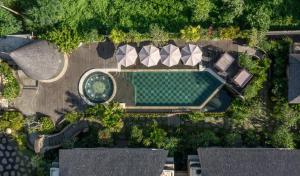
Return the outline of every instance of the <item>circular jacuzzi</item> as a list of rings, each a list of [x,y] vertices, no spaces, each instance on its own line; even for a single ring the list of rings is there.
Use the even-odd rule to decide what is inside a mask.
[[[104,72],[99,69],[94,69],[87,71],[81,78],[81,79],[79,83],[79,91],[80,95],[85,101],[87,103],[90,105],[94,105],[100,103],[106,103],[112,100],[115,94],[116,86],[114,78],[108,73]]]

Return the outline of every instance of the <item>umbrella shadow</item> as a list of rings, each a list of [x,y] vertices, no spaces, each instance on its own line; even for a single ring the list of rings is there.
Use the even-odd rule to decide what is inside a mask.
[[[115,48],[116,50],[114,43],[111,41],[107,39],[108,40],[103,41],[105,42],[100,42],[98,45],[96,49],[97,51],[98,56],[104,59],[108,59],[113,57],[114,56]]]

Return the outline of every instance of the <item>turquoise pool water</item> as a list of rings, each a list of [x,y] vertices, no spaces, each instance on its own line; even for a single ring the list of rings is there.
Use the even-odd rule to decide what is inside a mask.
[[[206,71],[198,72],[200,71],[178,71],[166,72],[163,71],[159,72],[126,72],[127,76],[126,76],[134,88],[134,94],[135,102],[136,106],[198,106],[202,104],[217,88],[223,84],[222,82]]]

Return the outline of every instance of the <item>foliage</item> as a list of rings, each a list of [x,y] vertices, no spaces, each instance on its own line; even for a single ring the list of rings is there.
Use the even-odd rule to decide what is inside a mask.
[[[265,34],[263,31],[259,31],[255,28],[252,28],[249,34],[248,43],[249,46],[252,47],[258,47],[263,41],[264,43],[266,36],[265,38]]]
[[[15,98],[19,95],[20,89],[20,88],[19,84],[12,71],[12,70],[7,63],[1,62],[0,63],[0,74],[4,77],[3,80],[4,86],[2,92],[2,96],[7,99],[10,100]]]
[[[200,26],[192,27],[194,26],[188,26],[184,28],[185,29],[180,30],[180,35],[181,39],[182,39],[188,42],[190,41],[195,42],[199,40],[200,40],[201,36],[200,35],[201,30]]]
[[[239,37],[240,29],[239,27],[229,27],[227,28],[221,28],[219,32],[220,38],[221,39],[235,39]]]
[[[144,145],[142,146],[151,147],[163,148],[168,150],[172,153],[178,143],[178,139],[174,137],[169,137],[166,131],[158,126],[158,125],[157,121],[153,120],[152,123],[147,124],[146,127],[133,126],[131,129],[130,138],[130,145],[135,146]]]
[[[295,146],[295,144],[293,140],[293,136],[291,132],[286,128],[281,127],[276,130],[272,136],[271,140],[271,144],[273,147],[282,148],[294,148]]]
[[[25,125],[25,121],[24,117],[20,112],[12,111],[7,111],[3,113],[2,117],[0,117],[0,132],[5,132],[6,129],[9,128],[12,130],[12,135],[14,139],[17,143],[20,150],[25,150],[26,148],[26,136],[24,127]]]
[[[86,31],[86,32],[82,34],[82,41],[85,43],[87,43],[98,42],[96,41],[100,42],[105,40],[104,36],[100,34],[99,33],[96,29],[91,29],[90,31]]]
[[[0,38],[1,36],[5,36],[7,35],[16,33],[21,31],[21,22],[16,19],[18,18],[15,17],[10,13],[6,10],[5,10],[0,7]]]
[[[271,10],[267,7],[264,5],[260,5],[262,6],[254,6],[250,9],[253,13],[248,14],[246,18],[248,22],[250,25],[250,27],[255,28],[262,30],[268,30],[271,23]]]
[[[35,170],[37,176],[44,176],[48,175],[47,164],[45,160],[40,156],[38,155],[34,155],[36,156],[31,157],[30,162],[32,166]]]
[[[62,1],[58,0],[36,0],[35,2],[35,6],[34,6],[26,12],[26,15],[30,17],[29,19],[26,19],[26,23],[29,28],[29,29],[33,30],[34,29],[38,29],[43,31],[53,27],[61,21],[65,15],[65,10],[63,6]]]
[[[14,111],[7,111],[6,113],[5,111],[0,119],[0,131],[4,132],[7,128],[8,128],[12,129],[13,133],[17,133],[22,131],[24,126],[25,122],[23,115],[21,113]]]
[[[252,73],[254,77],[253,79],[250,83],[250,85],[248,85],[244,91],[244,96],[246,99],[250,99],[256,96],[263,87],[264,84],[267,79],[267,73],[269,69],[270,65],[270,59],[266,58],[261,59],[259,60],[251,58],[252,57],[245,54],[241,54],[239,58],[239,63],[240,65],[251,73]]]
[[[37,130],[39,133],[44,134],[50,134],[54,132],[55,130],[55,126],[51,119],[48,117],[47,117],[43,116],[45,117],[40,117],[38,120],[38,122],[40,125],[38,129]]]
[[[193,112],[189,114],[188,113],[188,117],[186,117],[194,123],[201,121],[203,121],[205,118],[205,114],[202,112]]]
[[[86,117],[89,118],[100,120],[100,121],[103,126],[103,127],[107,128],[112,132],[120,132],[123,126],[123,122],[122,119],[124,111],[123,110],[118,103],[109,103],[108,105],[98,104],[94,106],[87,109],[85,113]]]
[[[219,23],[229,25],[227,24],[232,24],[234,20],[235,19],[241,15],[244,9],[244,1],[242,0],[221,0],[221,4],[218,8],[217,10],[219,13],[218,17],[218,21]]]
[[[68,53],[72,51],[73,49],[77,48],[81,40],[76,30],[70,27],[66,26],[61,26],[63,27],[56,28],[51,31],[46,33],[47,34],[43,35],[39,36],[43,39],[48,40],[51,42],[55,43],[60,49],[62,51]]]
[[[109,36],[110,40],[116,44],[118,44],[124,41],[125,41],[126,33],[120,30],[113,29],[110,34]]]
[[[230,147],[234,146],[236,147],[240,146],[241,141],[242,139],[241,140],[241,135],[237,133],[233,132],[231,133],[229,133],[225,135],[224,142],[224,146]]]
[[[107,129],[102,129],[104,130],[99,130],[98,135],[98,143],[102,145],[108,146],[112,145],[113,141],[111,132]]]
[[[162,43],[162,44],[167,41],[169,40],[169,34],[166,32],[161,28],[157,25],[151,25],[150,27],[150,31],[151,41],[156,45],[158,45]]]
[[[80,114],[82,113],[75,111],[71,111],[73,112],[70,112],[64,115],[64,118],[67,122],[72,123],[76,122],[80,120],[82,118],[83,114]]]
[[[191,7],[192,15],[192,21],[195,22],[201,22],[207,20],[211,11],[214,7],[214,5],[212,1],[210,0],[188,0],[188,4],[190,9]]]

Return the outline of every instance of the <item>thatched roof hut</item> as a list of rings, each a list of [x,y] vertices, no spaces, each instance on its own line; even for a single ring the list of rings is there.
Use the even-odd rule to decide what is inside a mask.
[[[34,41],[13,51],[9,54],[12,59],[22,70],[27,76],[35,80],[47,80],[52,79],[59,75],[63,68],[64,64],[64,55],[58,51],[56,46],[46,41]]]

